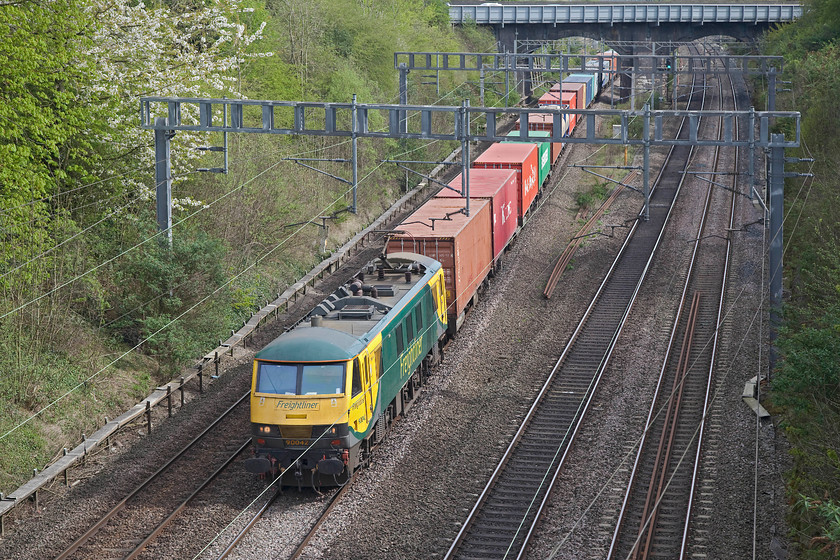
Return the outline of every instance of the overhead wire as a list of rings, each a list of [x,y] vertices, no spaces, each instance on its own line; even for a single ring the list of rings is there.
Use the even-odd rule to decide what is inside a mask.
[[[112,217],[120,213],[127,208],[142,199],[145,195],[140,195],[127,203],[106,214],[100,219],[87,227],[77,232],[73,235],[63,240],[49,249],[24,262],[0,275],[0,279],[4,278],[10,274],[50,254],[57,249],[87,232]]]
[[[584,511],[577,519],[572,527],[556,546],[553,550],[549,557],[550,560],[556,556],[563,544],[567,542],[573,532],[582,522],[584,517],[606,490],[610,483],[624,466],[626,460],[628,460],[640,443],[642,438],[649,428],[647,426],[642,435],[636,440],[634,445],[604,483]],[[759,338],[761,335],[763,320],[763,303],[766,297],[761,297],[757,308],[750,322],[750,327],[746,331],[739,344],[738,348],[734,354],[732,361],[728,369],[724,372],[723,381],[733,372],[735,360],[742,350],[746,340],[757,317],[759,321]],[[716,332],[738,306],[741,298],[746,293],[746,287],[742,287],[740,292],[736,295],[731,305],[725,312],[721,319],[721,323],[715,329]],[[769,253],[769,247],[766,235],[767,231],[766,227],[763,230],[765,236],[763,246],[767,248],[763,250],[762,259],[762,271],[764,271],[765,262]],[[718,383],[718,388],[715,390],[711,399],[709,408],[704,412],[700,422],[705,420],[712,403],[717,399],[721,390],[722,383]],[[667,404],[670,399],[674,398],[674,393],[683,382],[684,377],[667,398],[664,404]],[[756,461],[754,498],[757,502],[757,477],[757,459]],[[759,344],[759,368],[761,368],[761,344]],[[707,340],[704,345],[704,348],[710,344],[711,340]],[[661,409],[654,417],[654,421],[659,415],[663,409]],[[758,431],[759,426],[757,417],[756,431]],[[762,279],[766,275],[762,273]],[[756,529],[754,524],[754,535]],[[690,371],[691,367],[686,370]]]
[[[584,511],[575,522],[572,527],[555,547],[549,556],[549,560],[555,557],[564,544],[567,542],[571,535],[582,522],[587,513],[591,510],[595,503],[607,489],[620,470],[622,470],[625,463],[633,454],[635,450],[641,442],[642,438],[649,428],[646,427],[642,435],[636,440],[635,444],[625,456],[601,487]],[[761,297],[757,308],[750,323],[750,328],[747,329],[736,351],[731,364],[724,374],[724,381],[733,370],[735,359],[740,353],[751,330],[751,326],[755,323],[757,317],[759,321],[759,337],[761,337],[763,318],[763,303],[765,298]],[[758,476],[757,477],[758,461],[758,444],[756,443],[755,477],[754,484],[754,502],[753,555],[755,558],[755,542],[756,538],[755,534],[757,523],[755,519],[757,508]],[[716,332],[725,321],[729,315],[737,306],[740,299],[746,290],[746,287],[742,287],[741,291],[735,298],[731,306],[726,311],[715,331]],[[704,411],[703,416],[698,425],[694,437],[699,433],[700,424],[705,420],[712,403],[716,400],[721,389],[720,382],[714,392],[708,408]],[[764,249],[762,259],[762,271],[764,271],[765,262],[769,251],[769,246],[766,238],[767,228],[763,228],[765,237],[763,244]],[[758,439],[759,419],[757,416],[756,421],[756,442]],[[759,369],[761,369],[761,344],[759,344]],[[674,397],[675,388],[667,399],[665,404]],[[788,211],[782,221],[787,221],[791,211]],[[678,470],[678,466],[668,483],[668,486]],[[711,340],[705,342],[704,347],[709,345]],[[654,418],[658,417],[662,410],[661,408]],[[802,190],[801,188],[796,198],[798,198]],[[683,378],[678,385],[682,384],[685,378]],[[766,276],[762,273],[762,279]],[[657,504],[654,508],[658,507],[658,500]]]
[[[281,480],[280,476],[273,481],[247,505],[224,527],[206,544],[204,548],[197,553],[194,558],[198,558],[202,554],[215,542],[239,519],[252,507],[276,484]],[[311,442],[309,446],[299,454],[298,460],[308,451],[312,448],[317,441],[327,433],[329,429],[337,423],[343,415],[343,413],[339,413],[330,425],[326,427],[323,434]],[[419,150],[439,141],[440,140],[432,140],[426,144],[397,154],[399,156],[406,155],[411,152]],[[382,379],[390,369],[396,367],[397,364],[391,364],[387,369],[381,372],[377,380],[378,384]],[[447,314],[456,305],[458,294],[456,294],[456,298],[447,304]],[[362,179],[363,180],[370,176],[375,170],[382,166],[385,162],[381,162]],[[493,263],[486,264],[481,274],[486,273]],[[423,333],[429,331],[432,327],[431,323],[423,329]]]
[[[618,471],[618,469],[616,469],[606,483],[602,486],[601,490],[596,497],[596,500],[605,490],[610,481],[614,478]],[[733,309],[740,298],[741,294],[738,295],[733,303],[732,307],[727,311],[727,316],[732,309]],[[751,325],[755,322],[755,317],[760,315],[761,311],[761,307],[759,307],[753,317],[753,319],[750,323]],[[565,538],[552,553],[551,557],[553,558],[556,553],[559,549],[559,547],[565,542]],[[585,515],[591,508],[594,504],[594,499],[587,508],[583,515]],[[714,400],[717,396],[718,395],[718,391],[716,390],[713,398],[711,402],[714,402]],[[746,338],[745,334],[745,338],[742,338],[740,348],[742,347]],[[699,432],[699,424],[696,431],[695,430],[695,435],[692,437],[696,437],[698,432]],[[674,475],[673,474],[670,480],[669,478],[668,485],[666,486],[666,490],[672,480]],[[732,367],[730,367],[730,368],[726,373],[727,376],[732,370]],[[680,464],[681,464],[684,458],[685,454],[684,452],[683,457],[680,458]],[[740,353],[740,349],[736,352],[736,356]],[[632,452],[633,451],[629,452],[627,457],[629,457]],[[584,161],[588,158],[584,158],[580,161]],[[548,196],[550,196],[551,192],[553,192],[553,190],[549,192]],[[583,518],[582,517],[577,520],[579,521]],[[749,332],[752,329],[748,329],[748,334]],[[669,398],[673,397],[673,394],[669,397]],[[571,532],[566,536],[568,537],[571,533]],[[744,290],[742,288],[742,295]],[[763,261],[766,259],[762,259]],[[568,174],[568,169],[567,172]]]
[[[13,207],[5,208],[0,208],[0,214],[3,214],[41,202],[45,202],[57,197],[66,195],[100,184],[127,176],[135,173],[153,168],[155,164],[151,164],[111,177],[106,178],[65,191],[60,192],[47,196],[38,198],[28,202]]]
[[[249,509],[273,486],[279,482],[280,478],[277,478],[244,508],[226,527],[222,528],[220,532],[194,557],[197,558],[213,544],[225,532]],[[455,304],[457,300],[457,294],[455,300],[449,303],[447,307],[448,312]],[[343,414],[340,414],[332,423],[325,431],[325,432],[340,419]],[[312,442],[307,450],[302,451],[298,458],[302,457],[314,444],[314,442]],[[485,268],[482,272],[487,272],[488,267],[492,266],[492,262],[485,266]],[[382,372],[377,382],[380,381],[385,374],[387,370]],[[402,155],[414,150],[409,150],[399,155]],[[381,162],[374,170],[380,166],[385,162]],[[544,475],[544,481],[548,474]],[[434,140],[428,144],[438,141]],[[475,120],[481,117],[478,115]],[[547,195],[549,196],[554,189]],[[567,167],[566,173],[568,173],[568,169]],[[428,330],[429,326],[424,330]],[[393,363],[390,367],[394,367]],[[583,161],[587,158],[585,158],[580,161]],[[558,454],[560,449],[558,448]],[[371,174],[369,172],[368,176]],[[557,187],[555,185],[555,190]],[[559,180],[557,183],[559,184]],[[545,198],[543,202],[544,204]],[[532,504],[533,506],[533,499]]]
[[[281,481],[283,477],[277,477],[269,484],[250,502],[224,527],[220,529],[217,533],[193,558],[198,558],[230,528],[273,487]],[[295,464],[302,457],[313,448],[316,443],[328,434],[329,431],[347,412],[338,412],[331,423],[325,427],[322,434],[311,441],[306,449],[302,450],[291,464]],[[399,362],[394,362],[381,371],[375,382],[368,387],[367,391],[371,391],[374,385],[382,382],[383,378],[393,369],[399,367]],[[422,331],[418,333],[417,337],[421,338],[438,323],[432,322],[423,327]],[[457,294],[455,299],[447,304],[446,311],[448,315],[456,304],[457,300]],[[488,268],[493,263],[487,264],[482,272],[487,272]]]
[[[1,319],[46,296],[84,277],[90,273],[130,251],[142,245],[153,238],[158,236],[162,233],[159,232],[153,236],[124,251],[94,268],[64,283],[55,288],[51,291],[44,294],[40,297],[36,298],[12,311],[0,316]],[[50,250],[46,251],[24,263],[5,273],[0,276],[2,278],[30,263],[49,254],[54,250],[89,230],[96,225],[100,223],[120,210],[131,204],[130,203],[109,214],[92,225],[71,237],[61,242]],[[237,190],[237,188],[216,200],[210,203],[203,208],[197,211],[172,225],[172,229],[185,220],[190,218],[200,211],[208,207],[213,205],[220,200],[225,198]],[[349,142],[349,140],[324,148],[320,148],[299,154],[300,155],[304,155],[324,149],[332,147],[340,146]],[[422,149],[438,141],[436,140],[432,140],[424,145],[410,150],[405,151],[402,155]],[[197,171],[180,174],[172,178],[176,178],[185,176],[199,172]],[[380,162],[368,175],[383,165]],[[266,170],[267,171],[279,164],[279,162]],[[133,203],[137,201],[140,197],[131,202]],[[154,301],[155,298],[149,302]]]
[[[166,230],[162,230],[142,240],[83,273],[78,275],[73,278],[59,284],[50,290],[0,315],[0,320],[15,313],[81,279],[130,252],[163,235],[177,226],[218,203],[235,193],[251,182],[282,163],[282,159],[257,174],[252,178],[238,186],[174,223]]]
[[[124,352],[94,373],[36,412],[0,436],[0,442],[10,435],[62,401],[68,396],[94,379],[145,343],[153,338],[222,290],[260,263],[294,237],[306,226],[308,222],[302,224],[293,232],[242,270],[220,285],[207,295],[183,311],[167,323]],[[281,162],[277,162],[269,168],[261,172],[224,196],[228,195],[239,190]],[[347,194],[349,189],[320,211],[323,213]],[[144,243],[159,236],[162,232],[147,239]],[[312,219],[317,218],[317,213]]]
[[[97,377],[104,371],[164,330],[238,278],[261,262],[298,233],[307,225],[307,221],[273,248],[212,292],[194,304],[156,331],[109,363],[89,377],[29,417],[0,436],[1,441],[15,431],[33,420],[74,392]],[[70,283],[89,274],[130,251],[158,237],[165,232],[160,231],[117,255],[71,280],[1,316],[1,319],[50,294]],[[245,182],[209,203],[207,207],[212,206],[243,188],[284,161],[280,160]],[[351,186],[311,219],[313,219],[327,210],[353,190]],[[380,162],[358,182],[362,182],[372,175],[385,162]],[[202,208],[178,221],[173,227],[192,217],[205,208]],[[421,146],[404,152],[408,153],[425,147]]]

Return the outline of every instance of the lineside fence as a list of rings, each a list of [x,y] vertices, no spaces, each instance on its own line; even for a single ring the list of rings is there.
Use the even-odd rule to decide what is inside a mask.
[[[105,418],[105,424],[90,436],[83,435],[81,444],[71,450],[63,449],[62,456],[40,471],[33,469],[33,478],[8,495],[0,494],[0,536],[5,535],[5,517],[20,504],[31,498],[38,509],[40,491],[55,480],[62,477],[64,486],[71,486],[69,469],[78,463],[83,463],[88,454],[101,447],[110,448],[110,440],[122,429],[135,422],[141,421],[145,424],[147,435],[152,432],[152,409],[165,402],[169,418],[173,413],[173,399],[178,398],[182,406],[185,401],[185,384],[197,379],[200,393],[204,392],[205,376],[209,371],[212,379],[223,373],[220,367],[223,359],[233,357],[236,347],[244,348],[257,330],[267,322],[275,320],[279,315],[287,313],[292,305],[321,279],[334,273],[347,261],[368,246],[369,237],[378,230],[385,229],[390,222],[405,209],[415,204],[429,185],[429,181],[423,180],[413,189],[400,198],[384,213],[366,228],[355,235],[328,258],[322,261],[309,272],[257,312],[226,340],[220,342],[218,347],[206,354],[184,375],[164,385],[157,387],[155,391],[118,417],[112,420]],[[453,162],[460,156],[461,148],[457,147],[444,161]],[[442,162],[430,174],[433,178],[447,166]]]

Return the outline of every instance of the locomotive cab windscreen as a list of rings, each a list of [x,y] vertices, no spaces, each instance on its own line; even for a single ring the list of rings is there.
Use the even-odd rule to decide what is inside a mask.
[[[258,362],[256,392],[261,393],[281,395],[308,395],[343,394],[345,385],[346,373],[345,363],[305,364]]]

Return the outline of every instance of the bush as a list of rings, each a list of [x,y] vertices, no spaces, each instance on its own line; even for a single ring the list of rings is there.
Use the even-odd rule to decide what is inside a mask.
[[[233,319],[223,307],[203,304],[200,311],[193,312],[192,308],[208,299],[230,303],[230,291],[224,286],[226,279],[223,262],[225,251],[221,243],[202,232],[179,230],[173,236],[172,248],[157,240],[147,243],[119,260],[113,271],[113,282],[109,329],[129,345],[143,344],[144,351],[158,359],[170,369],[176,368],[200,354],[202,349],[212,347],[227,330]],[[143,233],[151,235],[154,226],[147,225]]]

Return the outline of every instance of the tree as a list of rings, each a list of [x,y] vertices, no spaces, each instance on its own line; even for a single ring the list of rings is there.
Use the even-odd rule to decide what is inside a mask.
[[[40,199],[58,193],[79,181],[89,180],[90,175],[86,162],[92,158],[91,145],[85,132],[93,129],[91,107],[79,103],[83,86],[91,80],[90,70],[80,63],[85,45],[84,35],[87,30],[82,6],[74,0],[59,0],[47,2],[23,2],[0,7],[0,139],[0,202],[3,242],[0,251],[0,269],[10,263],[26,259],[39,249],[49,236],[51,208]]]

